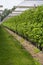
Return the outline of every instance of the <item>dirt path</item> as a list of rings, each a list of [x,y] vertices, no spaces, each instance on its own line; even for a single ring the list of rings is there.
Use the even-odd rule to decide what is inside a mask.
[[[34,58],[36,59],[43,65],[43,53],[41,52],[36,53],[34,50],[35,49],[37,49],[34,45],[30,44],[32,43],[28,41],[15,33],[10,30],[6,28],[5,28],[8,32],[18,40],[24,47],[29,53],[30,51],[30,53],[33,57]]]

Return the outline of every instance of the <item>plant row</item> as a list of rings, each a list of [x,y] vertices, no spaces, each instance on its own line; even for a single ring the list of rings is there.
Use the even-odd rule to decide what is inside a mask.
[[[2,24],[5,26],[6,26],[11,29],[18,33],[18,34],[23,36],[29,40],[35,43],[33,44],[42,50],[43,48],[43,6],[39,6],[36,8],[34,8],[27,10],[20,15],[18,16],[13,17],[7,20]]]

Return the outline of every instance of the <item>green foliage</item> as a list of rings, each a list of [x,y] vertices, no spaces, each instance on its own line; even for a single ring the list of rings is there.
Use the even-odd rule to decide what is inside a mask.
[[[43,6],[40,6],[36,8],[33,8],[22,13],[21,15],[13,17],[7,20],[2,24],[5,26],[6,26],[15,31],[19,33],[17,34],[19,34],[25,37],[29,40],[36,43],[34,43],[38,48],[42,48],[43,46]]]
[[[34,52],[37,53],[41,52],[40,51],[39,49],[35,48],[34,47]]]
[[[8,14],[12,11],[5,9],[2,14],[1,16],[1,20],[3,20],[7,15],[8,17]]]
[[[15,5],[12,9],[12,11],[15,10]]]
[[[38,59],[34,59],[36,65],[42,65],[36,60]]]

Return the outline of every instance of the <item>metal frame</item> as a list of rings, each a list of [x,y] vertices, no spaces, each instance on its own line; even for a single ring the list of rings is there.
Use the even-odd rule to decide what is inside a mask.
[[[34,8],[34,6],[15,6],[15,8]],[[36,5],[35,7],[37,7]]]
[[[1,4],[0,7],[3,7]]]

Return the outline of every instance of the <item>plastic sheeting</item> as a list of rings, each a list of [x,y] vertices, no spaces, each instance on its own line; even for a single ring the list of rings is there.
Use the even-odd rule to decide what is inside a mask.
[[[30,8],[16,8],[15,11],[17,12],[18,10],[18,12],[27,10],[28,9]]]
[[[25,0],[18,5],[19,6],[32,6],[37,5],[35,6],[42,5],[43,5],[43,1],[40,0],[39,2],[39,0],[35,1],[31,0],[33,1],[27,0],[26,2]]]

